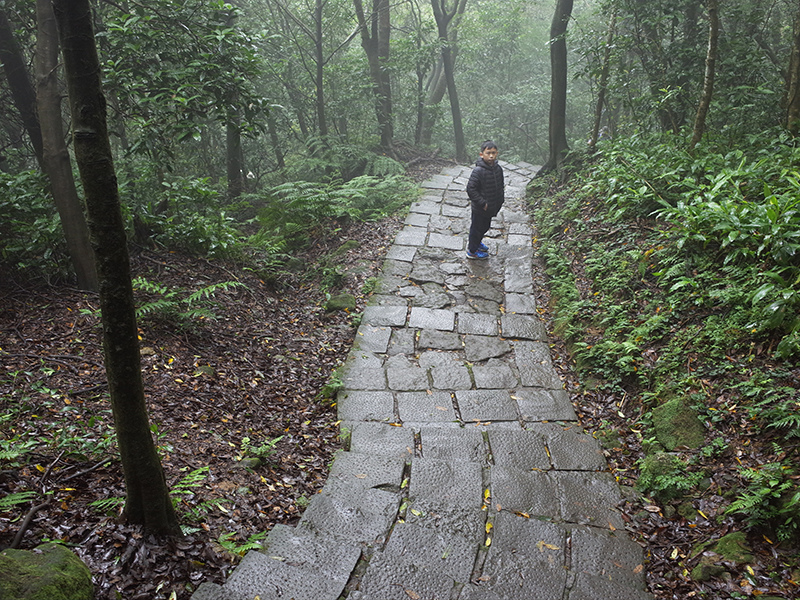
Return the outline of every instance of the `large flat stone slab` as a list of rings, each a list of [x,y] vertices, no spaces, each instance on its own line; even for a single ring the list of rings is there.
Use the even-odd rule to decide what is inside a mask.
[[[404,302],[402,305],[386,305],[378,306],[372,305],[365,307],[362,319],[363,324],[375,326],[393,326],[400,327],[405,326],[408,309]]]
[[[450,393],[445,392],[408,392],[397,394],[398,413],[402,422],[432,422],[436,423],[455,422],[457,418]]]
[[[348,390],[338,393],[337,398],[337,411],[339,419],[345,421],[391,421],[394,415],[394,399],[392,393],[387,391],[366,391]]]
[[[409,327],[424,329],[429,329],[445,331],[453,331],[455,327],[455,312],[449,310],[439,309],[433,309],[421,307],[412,307],[409,319]]]
[[[522,385],[526,387],[539,387],[553,389],[560,389],[564,386],[553,368],[548,345],[542,342],[527,342],[519,341],[513,343],[514,353],[516,365],[519,372]]]
[[[461,417],[466,422],[483,421],[513,421],[519,418],[516,405],[507,390],[468,390],[466,391],[456,391],[456,398]]]

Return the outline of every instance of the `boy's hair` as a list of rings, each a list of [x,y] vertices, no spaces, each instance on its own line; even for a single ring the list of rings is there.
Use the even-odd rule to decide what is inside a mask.
[[[482,152],[486,150],[487,149],[498,149],[498,148],[495,142],[491,140],[487,140],[482,143],[480,151]]]

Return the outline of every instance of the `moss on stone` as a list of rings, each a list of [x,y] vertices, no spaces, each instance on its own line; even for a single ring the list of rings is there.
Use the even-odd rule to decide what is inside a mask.
[[[95,596],[90,572],[87,566],[66,547],[56,544],[43,544],[32,551],[8,549],[0,553],[0,598],[13,598],[17,600],[92,600]]]
[[[713,546],[713,551],[722,556],[725,560],[741,564],[751,563],[754,559],[751,549],[747,543],[745,534],[741,532],[733,532],[719,539]]]
[[[655,434],[658,441],[666,450],[673,451],[680,447],[696,449],[703,445],[705,435],[704,428],[695,411],[685,404],[682,399],[673,399],[654,409],[652,415]]]
[[[344,293],[331,297],[326,303],[325,308],[326,312],[332,312],[348,310],[353,311],[356,307],[356,298],[351,294]]]

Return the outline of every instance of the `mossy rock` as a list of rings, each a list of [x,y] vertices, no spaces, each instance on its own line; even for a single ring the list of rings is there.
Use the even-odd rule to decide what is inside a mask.
[[[356,240],[347,240],[337,248],[337,249],[330,253],[330,256],[333,257],[339,256],[351,250],[359,247],[361,243]]]
[[[351,294],[344,293],[331,297],[326,303],[325,308],[326,312],[330,312],[345,311],[345,310],[352,311],[356,309],[356,298]]]
[[[9,549],[0,552],[0,598],[20,600],[94,600],[94,590],[89,569],[75,554],[65,547],[57,544],[45,544],[39,546],[32,551]]]
[[[695,449],[703,446],[705,435],[704,427],[698,418],[698,414],[680,399],[673,399],[653,410],[652,417],[656,437],[659,443],[668,451],[673,451],[680,447]]]
[[[741,532],[733,532],[719,539],[712,547],[713,551],[723,557],[724,560],[730,561],[739,564],[745,564],[753,562],[754,558],[752,551],[747,543],[745,534]]]
[[[720,576],[726,572],[725,567],[716,563],[718,557],[711,555],[702,556],[700,563],[692,569],[691,574],[692,579],[698,582],[703,582]]]

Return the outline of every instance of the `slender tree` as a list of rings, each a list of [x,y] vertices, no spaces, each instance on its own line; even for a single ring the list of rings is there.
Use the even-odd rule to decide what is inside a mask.
[[[53,0],[53,6],[58,26],[70,101],[75,154],[86,196],[89,226],[95,250],[100,284],[99,292],[106,371],[126,488],[125,516],[129,522],[143,525],[147,530],[161,534],[176,534],[180,532],[160,461],[152,437],[145,403],[128,252],[116,178],[108,135],[105,98],[101,88],[101,74],[92,26],[92,14],[89,0]]]
[[[467,153],[465,140],[463,132],[463,121],[456,86],[454,72],[454,53],[450,43],[449,28],[451,23],[456,15],[463,12],[467,0],[454,0],[452,7],[448,9],[447,0],[431,0],[441,46],[442,64],[450,102],[454,130],[456,157],[461,162],[467,162]]]
[[[390,7],[389,0],[373,0],[371,15],[366,15],[363,6],[362,0],[353,0],[360,29],[362,46],[366,54],[370,70],[376,102],[376,110],[381,142],[381,148],[386,152],[392,153],[393,131],[392,96],[388,64],[390,48]]]
[[[591,149],[594,149],[598,140],[603,112],[606,100],[606,96],[610,74],[611,53],[616,27],[616,12],[610,18],[600,75],[598,95],[595,111],[595,115],[592,133],[589,144]]]
[[[794,19],[793,34],[793,40],[787,79],[786,124],[788,130],[793,136],[797,136],[800,131],[800,6],[798,6]]]
[[[36,110],[36,93],[31,81],[22,53],[17,43],[10,23],[4,10],[0,7],[0,57],[14,104],[20,114],[23,124],[32,144],[39,165],[43,167],[43,154],[41,130]]]
[[[549,157],[541,172],[556,170],[561,167],[569,148],[566,136],[567,67],[567,55],[566,36],[567,26],[571,16],[573,4],[573,0],[558,0],[550,32],[551,82],[551,97],[549,119]]]
[[[694,123],[692,138],[690,144],[691,150],[701,141],[713,93],[716,63],[718,50],[719,28],[718,0],[708,0],[707,4],[709,19],[708,43],[703,88]]]
[[[77,192],[69,154],[64,138],[61,105],[61,94],[58,82],[58,36],[51,0],[36,0],[37,22],[36,76],[37,106],[43,146],[43,167],[49,178],[51,192],[59,214],[69,253],[79,288],[86,290],[97,290],[98,284],[94,255],[90,243],[90,238],[82,201]]]

